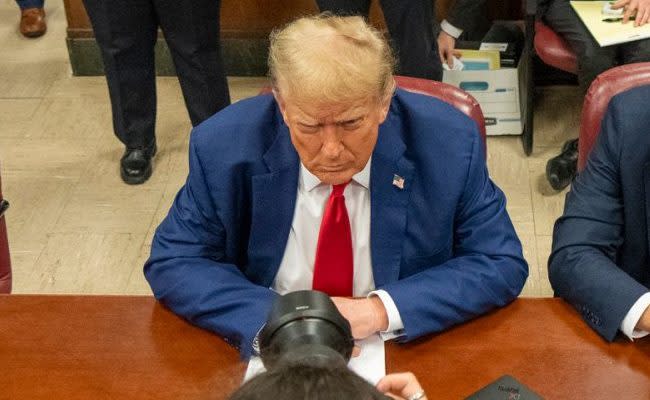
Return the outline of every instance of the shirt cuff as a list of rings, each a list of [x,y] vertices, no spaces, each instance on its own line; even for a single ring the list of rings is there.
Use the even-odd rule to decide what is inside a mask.
[[[404,326],[399,312],[391,296],[385,290],[377,290],[369,293],[367,297],[377,296],[382,302],[388,317],[388,327],[386,331],[380,331],[379,333],[384,341],[390,340],[404,335]]]
[[[459,37],[463,32],[463,30],[456,27],[451,24],[450,24],[446,19],[441,22],[440,26],[443,31],[456,39],[460,38]]]
[[[650,291],[641,296],[631,308],[623,320],[620,329],[630,340],[638,339],[650,334],[650,332],[635,329],[642,315],[650,305]]]

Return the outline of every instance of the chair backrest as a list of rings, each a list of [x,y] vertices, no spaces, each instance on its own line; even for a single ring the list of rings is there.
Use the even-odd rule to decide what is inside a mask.
[[[591,85],[585,97],[582,109],[578,148],[579,152],[578,161],[578,171],[584,170],[588,157],[600,131],[601,122],[608,105],[612,97],[631,88],[650,84],[650,62],[622,65],[608,70],[598,76]]]
[[[0,293],[10,293],[11,291],[12,279],[10,259],[6,224],[4,216],[0,216]],[[0,181],[0,202],[3,198],[1,184],[1,178]]]
[[[470,94],[459,88],[445,83],[425,79],[401,76],[396,76],[395,79],[398,87],[412,92],[435,97],[455,107],[474,120],[477,124],[481,137],[483,141],[484,149],[486,149],[486,129],[484,116],[478,102]],[[265,94],[271,92],[271,87],[264,87],[259,94]]]
[[[477,124],[484,146],[486,146],[486,129],[484,116],[479,104],[473,96],[461,89],[445,83],[425,79],[401,76],[396,76],[395,79],[398,87],[413,92],[430,96],[435,97],[453,106],[474,120]]]

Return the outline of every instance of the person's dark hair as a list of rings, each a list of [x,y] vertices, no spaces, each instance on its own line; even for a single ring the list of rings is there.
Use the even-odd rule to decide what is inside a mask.
[[[367,400],[384,400],[388,398],[362,378],[351,371],[344,365],[337,363],[330,365],[320,365],[316,363],[302,363],[287,363],[280,365],[249,380],[229,397],[229,400],[296,400],[300,399],[319,400],[338,400],[342,399]]]

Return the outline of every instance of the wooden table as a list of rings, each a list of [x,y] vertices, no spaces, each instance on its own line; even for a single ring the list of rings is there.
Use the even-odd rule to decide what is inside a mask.
[[[0,399],[221,399],[238,386],[246,367],[236,352],[215,335],[191,326],[162,307],[151,297],[111,296],[46,296],[0,295]],[[391,372],[411,370],[419,377],[430,399],[461,399],[504,374],[511,374],[547,399],[650,399],[650,338],[633,343],[623,340],[609,345],[585,325],[573,309],[559,299],[519,299],[510,306],[441,334],[407,345],[387,344],[387,370]]]

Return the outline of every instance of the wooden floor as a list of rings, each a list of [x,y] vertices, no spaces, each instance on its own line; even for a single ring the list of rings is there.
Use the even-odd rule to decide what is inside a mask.
[[[113,134],[107,87],[104,77],[72,77],[65,44],[66,21],[61,0],[46,0],[49,30],[43,38],[25,40],[17,31],[19,12],[13,0],[0,0],[0,157],[4,196],[12,203],[7,215],[14,274],[14,293],[150,294],[141,268],[148,255],[154,230],[167,211],[187,172],[187,150],[190,125],[177,80],[173,78],[159,78],[157,134],[159,147],[153,177],[143,186],[127,186],[119,179],[118,162],[124,150]],[[557,152],[564,140],[576,134],[581,100],[576,87],[550,87],[544,89],[536,109],[534,154],[529,157],[523,155],[520,137],[492,137],[488,139],[488,162],[492,178],[506,192],[509,212],[524,246],[525,256],[530,266],[530,275],[522,296],[551,296],[552,291],[548,282],[546,264],[551,244],[552,225],[563,209],[564,193],[555,193],[543,178],[546,160]],[[231,95],[235,101],[255,94],[265,82],[264,78],[233,78],[229,79]]]

